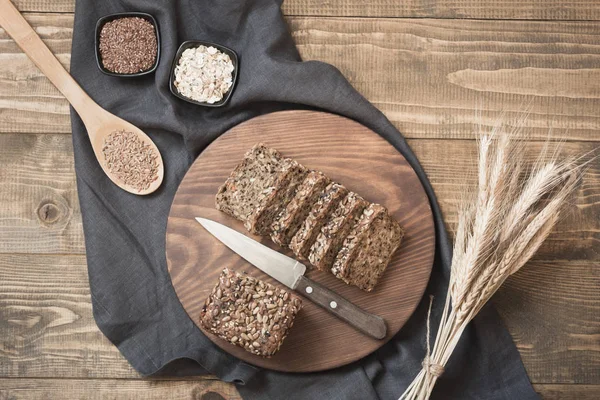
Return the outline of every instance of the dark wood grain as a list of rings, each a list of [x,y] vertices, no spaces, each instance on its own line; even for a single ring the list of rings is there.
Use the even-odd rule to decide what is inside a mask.
[[[600,385],[586,385],[552,384],[533,384],[534,389],[540,396],[543,400],[596,400],[600,399]]]
[[[393,258],[378,286],[370,294],[347,285],[330,274],[311,270],[307,275],[365,310],[383,317],[389,327],[385,340],[376,340],[366,336],[309,301],[304,301],[304,308],[297,318],[293,329],[279,352],[272,359],[261,359],[210,334],[210,338],[223,349],[252,364],[277,370],[302,372],[324,370],[352,362],[379,348],[399,330],[414,310],[422,295],[430,274],[434,252],[434,231],[429,203],[417,176],[402,156],[388,143],[374,132],[351,120],[330,114],[307,111],[285,111],[252,119],[225,133],[205,150],[187,173],[176,194],[169,216],[166,241],[169,270],[177,294],[187,312],[196,323],[204,301],[214,286],[218,275],[224,267],[246,272],[277,285],[274,281],[241,259],[208,233],[193,218],[197,216],[212,219],[245,233],[242,223],[214,209],[214,198],[218,188],[243,157],[244,153],[259,141],[278,150],[308,167],[319,170],[371,201],[385,205],[406,231],[402,245]],[[267,239],[254,237],[273,248],[278,248]]]

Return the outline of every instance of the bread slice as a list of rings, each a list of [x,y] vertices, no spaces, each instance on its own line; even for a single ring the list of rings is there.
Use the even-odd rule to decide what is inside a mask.
[[[257,144],[245,154],[244,159],[232,172],[226,181],[218,190],[215,203],[217,209],[245,222],[256,209],[263,204],[267,196],[273,191],[283,157],[277,150],[268,148],[262,144]]]
[[[364,210],[370,204],[356,193],[350,192],[339,204],[333,213],[330,220],[322,227],[320,232],[310,250],[308,259],[313,266],[322,271],[329,271],[342,245],[344,240],[350,231],[357,223]]]
[[[271,238],[273,242],[283,247],[287,247],[290,241],[308,215],[321,193],[330,182],[329,178],[319,171],[311,171],[298,188],[293,198],[275,219],[271,226]]]
[[[245,227],[253,234],[266,235],[270,234],[272,221],[290,201],[294,195],[298,186],[304,179],[308,173],[307,169],[292,159],[284,159],[281,163],[279,172],[267,195],[259,202],[257,206],[244,223]]]
[[[401,227],[389,214],[386,208],[378,204],[371,204],[365,210],[357,223],[345,240],[331,270],[334,275],[348,284],[354,285],[367,292],[371,292],[383,274],[393,254],[399,246],[404,233]]]
[[[297,232],[291,240],[289,246],[293,251],[295,255],[301,259],[306,259],[315,240],[319,233],[321,228],[328,220],[332,212],[343,198],[347,195],[348,191],[344,186],[336,183],[331,183],[326,188],[319,196],[317,203],[315,204]]]

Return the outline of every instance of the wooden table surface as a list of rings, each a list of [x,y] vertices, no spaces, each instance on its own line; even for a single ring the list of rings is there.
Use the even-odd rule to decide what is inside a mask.
[[[407,138],[431,179],[450,228],[456,223],[456,206],[465,182],[474,184],[473,176],[467,172],[475,156],[476,109],[482,124],[487,127],[503,112],[511,119],[527,108],[531,112],[526,124],[531,133],[532,158],[551,128],[567,154],[581,154],[600,147],[600,3],[593,0],[328,0],[286,0],[283,9],[303,59],[327,61],[339,68],[356,88],[385,113]],[[210,378],[178,380],[142,380],[97,328],[92,317],[81,218],[74,175],[68,104],[0,28],[0,399],[221,399],[240,399],[235,387]],[[600,399],[600,162],[592,164],[567,217],[557,227],[533,261],[507,282],[494,301],[520,352],[531,381],[544,399]],[[16,5],[66,66],[70,58],[74,0],[18,0]]]

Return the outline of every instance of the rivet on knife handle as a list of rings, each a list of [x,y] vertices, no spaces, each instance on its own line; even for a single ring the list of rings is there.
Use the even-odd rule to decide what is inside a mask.
[[[345,299],[338,294],[311,280],[302,275],[298,280],[295,290],[300,294],[309,299],[351,325],[362,332],[376,339],[384,339],[387,333],[387,328],[384,320],[379,316],[366,312]]]

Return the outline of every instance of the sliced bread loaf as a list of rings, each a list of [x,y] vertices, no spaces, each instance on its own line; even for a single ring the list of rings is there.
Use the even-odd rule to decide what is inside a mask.
[[[348,284],[354,285],[367,292],[371,292],[383,274],[393,254],[399,246],[404,233],[399,225],[389,214],[385,207],[378,204],[371,204],[365,209],[358,222],[346,238],[341,249],[338,254],[331,270],[334,275]]]
[[[292,159],[284,159],[281,163],[279,168],[280,170],[268,194],[257,206],[244,223],[245,227],[252,233],[262,235],[266,235],[270,234],[273,220],[290,201],[294,195],[298,186],[304,179],[308,173],[307,169]]]
[[[311,171],[305,178],[299,187],[290,203],[286,205],[275,219],[271,226],[271,238],[273,242],[283,247],[287,247],[291,239],[298,230],[301,224],[306,218],[308,214],[318,199],[320,194],[331,181],[322,173],[318,171]]]
[[[328,220],[332,212],[343,198],[347,195],[348,191],[344,186],[336,183],[331,183],[326,188],[319,196],[318,200],[311,210],[308,216],[303,222],[301,226],[290,242],[289,248],[293,250],[295,255],[301,259],[306,259],[315,240],[319,233],[321,228]]]
[[[226,181],[218,190],[216,197],[216,208],[244,222],[248,219],[251,214],[264,202],[266,198],[273,190],[280,168],[282,157],[277,150],[268,148],[262,144],[257,144],[249,151],[245,155],[243,160],[232,172]]]
[[[318,269],[323,271],[327,271],[331,269],[333,262],[341,247],[345,238],[358,221],[363,211],[370,204],[356,193],[350,192],[339,204],[333,213],[330,220],[322,227],[320,232],[311,248],[308,257],[309,262]]]

